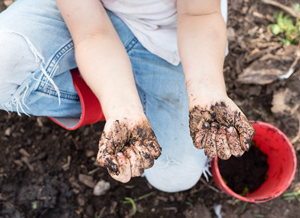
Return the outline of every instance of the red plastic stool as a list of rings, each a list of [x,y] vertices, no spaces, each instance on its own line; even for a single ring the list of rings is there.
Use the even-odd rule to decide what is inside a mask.
[[[69,130],[73,130],[85,125],[92,124],[93,124],[99,121],[104,121],[105,119],[101,106],[97,98],[82,78],[78,69],[73,69],[71,71],[73,82],[75,88],[78,93],[80,100],[82,109],[82,113],[80,118],[59,118],[49,117],[50,119],[56,123],[64,128]]]

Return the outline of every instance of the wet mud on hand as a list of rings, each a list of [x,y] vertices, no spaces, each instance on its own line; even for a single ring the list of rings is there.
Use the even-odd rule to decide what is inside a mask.
[[[249,122],[244,114],[238,109],[234,110],[224,102],[220,101],[205,107],[196,106],[189,112],[190,124],[190,133],[196,148],[204,149],[207,156],[213,158],[218,155],[222,159],[228,159],[232,155],[238,157],[243,155],[244,151],[248,151],[251,145],[251,141],[254,135],[255,131],[253,127]]]
[[[110,122],[108,121],[101,136],[99,144],[99,150],[97,160],[100,166],[107,168],[110,175],[115,179],[124,183],[129,181],[131,177],[141,176],[145,169],[152,167],[155,159],[159,157],[161,153],[161,148],[158,143],[155,135],[148,121],[146,120],[136,121],[132,121],[126,118]]]

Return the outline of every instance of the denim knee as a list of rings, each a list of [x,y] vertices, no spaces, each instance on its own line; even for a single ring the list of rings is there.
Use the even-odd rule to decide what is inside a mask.
[[[21,84],[39,67],[41,60],[38,56],[38,52],[36,51],[34,47],[28,39],[20,34],[6,30],[0,29],[0,78],[0,104],[6,101],[9,97],[13,95]]]
[[[167,192],[175,192],[184,191],[189,189],[193,187],[199,180],[202,174],[206,174],[206,172],[209,172],[206,163],[206,156],[201,164],[192,164],[191,162],[185,163],[179,162],[182,160],[171,160],[173,159],[166,160],[162,160],[158,159],[155,163],[154,167],[149,169],[145,171],[145,176],[150,184],[156,188],[162,191]]]

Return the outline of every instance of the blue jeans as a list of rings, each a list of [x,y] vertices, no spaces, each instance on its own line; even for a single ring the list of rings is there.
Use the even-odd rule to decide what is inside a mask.
[[[73,85],[70,70],[77,67],[74,55],[74,47],[72,39],[57,7],[54,0],[19,0],[0,15],[0,109],[39,116],[45,116],[78,119],[81,113],[81,107],[79,98]],[[162,154],[151,169],[145,170],[145,175],[150,184],[163,191],[172,192],[187,190],[197,183],[202,173],[206,172],[207,168],[206,163],[207,158],[202,150],[194,148],[189,132],[188,101],[182,65],[174,66],[146,50],[122,21],[112,13],[108,11],[109,16],[122,41],[130,58],[136,84],[144,111],[153,129],[162,148]]]

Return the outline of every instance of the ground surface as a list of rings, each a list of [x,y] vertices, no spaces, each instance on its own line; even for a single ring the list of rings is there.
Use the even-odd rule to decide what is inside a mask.
[[[8,114],[2,111],[0,117],[0,217],[130,217],[133,211],[131,204],[121,202],[125,197],[136,198],[144,196],[145,198],[136,202],[137,212],[135,217],[216,217],[213,210],[213,205],[222,204],[222,217],[227,218],[241,217],[246,218],[256,217],[277,218],[287,217],[294,218],[300,217],[300,203],[296,200],[285,200],[281,197],[263,204],[247,204],[214,189],[214,184],[212,180],[207,184],[203,179],[189,191],[172,194],[163,193],[151,187],[144,178],[137,178],[125,185],[111,179],[106,170],[95,165],[95,156],[97,151],[98,141],[104,124],[101,123],[70,132],[59,127],[46,118],[20,117],[15,114]],[[224,71],[229,95],[245,113],[250,120],[261,120],[272,124],[279,128],[292,140],[297,135],[299,112],[297,107],[300,103],[300,76],[299,63],[293,76],[286,80],[266,84],[264,73],[271,69],[271,73],[278,69],[282,73],[288,69],[295,58],[295,46],[284,47],[270,32],[267,26],[272,20],[271,16],[279,8],[263,4],[257,0],[231,0],[229,8],[228,33],[230,53],[226,60]],[[103,196],[94,196],[92,186],[101,179],[110,183],[110,190]],[[246,69],[262,69],[252,84],[245,84],[246,77],[242,76]],[[293,183],[287,191],[291,192],[300,188],[299,164]],[[300,143],[297,139],[294,144],[300,164]],[[279,2],[289,6],[297,1],[281,0]],[[0,8],[4,9],[3,0],[0,0]]]

